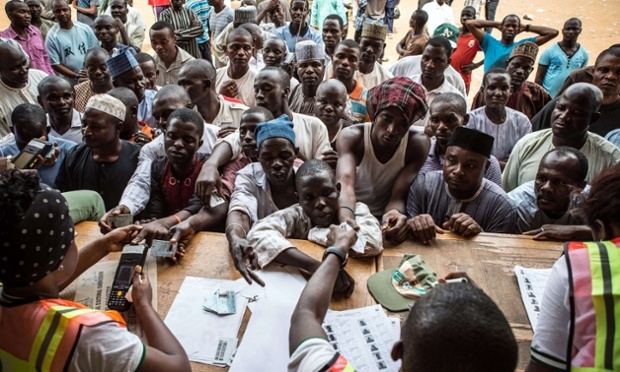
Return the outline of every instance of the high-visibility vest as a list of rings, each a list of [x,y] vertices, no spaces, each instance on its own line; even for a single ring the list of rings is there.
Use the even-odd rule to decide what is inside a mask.
[[[569,297],[571,312],[571,319],[568,350],[567,354],[570,358],[570,371],[583,372],[597,372],[620,371],[620,237],[611,241],[597,242],[575,242],[567,243],[565,256],[567,261],[570,287]]]
[[[12,307],[0,307],[0,371],[63,371],[72,358],[82,327],[100,325],[104,323],[115,322],[121,327],[125,327],[125,322],[119,313],[115,311],[101,311],[90,309],[75,302],[58,299],[49,299]]]

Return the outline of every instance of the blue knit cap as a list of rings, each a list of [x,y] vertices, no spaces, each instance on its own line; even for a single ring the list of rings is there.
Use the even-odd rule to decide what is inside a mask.
[[[270,138],[283,138],[289,140],[295,148],[295,134],[293,130],[293,122],[289,120],[288,115],[284,114],[273,120],[263,123],[258,124],[254,132],[256,139],[257,147],[258,149],[263,141]]]
[[[135,52],[132,48],[128,48],[123,52],[116,56],[109,58],[106,62],[109,71],[111,75],[112,79],[114,79],[124,73],[132,70],[139,65],[137,61],[134,56]]]

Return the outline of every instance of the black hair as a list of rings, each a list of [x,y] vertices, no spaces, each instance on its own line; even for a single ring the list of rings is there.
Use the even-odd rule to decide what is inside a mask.
[[[454,111],[458,114],[463,116],[467,114],[467,103],[461,94],[449,92],[446,93],[443,93],[438,95],[432,102],[430,106],[431,107],[437,103],[445,102],[453,105]]]
[[[172,112],[168,118],[166,128],[170,128],[170,125],[173,119],[178,119],[185,123],[189,123],[193,124],[196,128],[198,133],[198,137],[202,138],[204,131],[204,120],[201,115],[197,112],[193,110],[186,108],[179,108]]]
[[[38,91],[38,96],[43,97],[49,86],[50,87],[55,87],[61,84],[63,84],[70,87],[70,84],[64,79],[60,77],[54,75],[50,76],[47,76],[40,81],[37,87]]]
[[[446,37],[442,36],[435,36],[428,40],[425,45],[424,48],[428,46],[439,47],[443,48],[446,52],[447,58],[450,59],[452,52],[452,47],[449,40]]]
[[[278,73],[280,80],[283,89],[290,88],[290,82],[291,78],[288,72],[287,72],[283,69],[279,67],[273,66],[268,66],[264,68],[258,73],[273,71]]]
[[[113,97],[121,101],[126,107],[133,103],[138,106],[139,102],[135,94],[131,89],[124,87],[118,87],[109,91],[108,94]]]
[[[603,171],[592,182],[589,195],[586,199],[582,208],[584,216],[589,226],[593,226],[596,220],[600,220],[607,226],[620,222],[620,215],[618,212],[620,209],[620,163]]]
[[[307,176],[314,176],[324,171],[327,172],[331,180],[335,181],[336,180],[334,171],[327,163],[321,160],[315,159],[311,159],[304,162],[298,169],[295,174],[296,184],[297,189],[301,185],[302,179]]]
[[[216,75],[216,71],[212,64],[207,61],[203,59],[192,59],[194,60],[187,61],[182,68],[182,70],[194,69],[198,71],[203,75],[205,79],[211,80],[213,88],[215,85]]]
[[[238,27],[232,30],[227,36],[226,41],[229,45],[233,37],[240,35],[249,37],[252,42],[253,47],[254,45],[254,37],[250,31],[244,28]]]
[[[402,335],[404,363],[408,369],[418,372],[478,371],[511,372],[516,369],[518,357],[518,346],[509,324],[504,315],[494,301],[480,289],[468,283],[442,284],[434,288],[416,302],[403,326]],[[449,353],[443,352],[446,348],[449,347]]]
[[[108,59],[109,57],[109,52],[105,49],[101,47],[95,47],[88,49],[86,53],[84,58],[85,60],[94,54],[104,54]]]
[[[360,45],[354,40],[352,39],[346,39],[341,41],[336,45],[335,49],[336,49],[341,45],[345,46],[349,48],[356,49],[361,51]]]
[[[324,23],[329,20],[333,20],[337,21],[341,30],[343,29],[344,25],[343,19],[338,15],[336,14],[330,14],[325,18]]]
[[[32,173],[24,173],[18,170],[15,169],[11,170],[5,170],[0,173],[0,234],[4,234],[8,232],[20,222],[32,204],[40,187],[39,179],[37,175]]]
[[[416,21],[416,25],[418,28],[418,22],[420,23],[419,27],[423,27],[427,23],[428,19],[428,14],[426,11],[419,9],[415,11],[414,11],[413,15],[415,16]]]
[[[515,14],[510,14],[508,15],[507,15],[502,19],[501,24],[503,26],[507,19],[510,18],[517,18],[518,22],[518,26],[522,25],[521,24],[521,20],[519,16]]]
[[[496,67],[489,69],[484,75],[482,81],[483,88],[486,85],[487,81],[487,77],[492,74],[504,74],[508,76],[510,79],[510,75],[506,70],[506,69],[498,67]]]
[[[587,159],[585,155],[578,150],[574,148],[566,146],[561,146],[551,150],[545,154],[541,160],[541,164],[549,155],[554,154],[558,157],[574,158],[578,161],[578,166],[572,169],[570,176],[578,183],[584,182],[588,174],[589,164]]]
[[[292,7],[293,3],[297,1],[303,1],[305,3],[305,7],[307,11],[311,10],[309,8],[309,0],[291,0],[290,3],[290,7]]]
[[[173,26],[169,22],[163,21],[157,21],[152,25],[150,30],[153,31],[157,31],[164,30],[164,29],[168,30],[170,34],[174,37],[175,35],[175,30]]]
[[[461,13],[466,10],[473,12],[474,18],[476,18],[477,11],[476,10],[473,6],[465,6],[461,11]]]
[[[182,100],[185,105],[191,103],[191,99],[189,95],[186,90],[182,87],[176,84],[168,84],[159,89],[155,95],[153,100],[154,102],[159,99],[163,97],[174,97],[175,99]]]
[[[600,53],[596,59],[595,64],[595,66],[599,64],[602,59],[608,55],[611,55],[615,57],[620,57],[620,44],[614,44]]]
[[[241,117],[241,121],[243,121],[243,119],[246,115],[255,114],[263,114],[266,120],[264,121],[270,121],[274,119],[274,117],[273,113],[269,110],[261,106],[253,106],[244,112]]]
[[[5,13],[9,14],[8,13],[12,12],[17,9],[18,5],[19,4],[23,4],[28,5],[21,1],[15,0],[11,0],[13,1],[8,1],[5,5]]]
[[[11,115],[11,119],[12,123],[15,128],[33,128],[37,126],[41,126],[45,127],[47,123],[46,113],[42,107],[35,104],[31,104],[25,103],[19,105],[15,107]]]
[[[144,52],[139,52],[141,53],[138,53],[134,56],[135,58],[138,63],[144,63],[153,62],[153,64],[157,64],[155,63],[155,59],[149,54]]]
[[[579,18],[573,17],[569,19],[563,24],[565,25],[570,22],[577,22],[579,26],[580,29],[582,26],[582,22]]]

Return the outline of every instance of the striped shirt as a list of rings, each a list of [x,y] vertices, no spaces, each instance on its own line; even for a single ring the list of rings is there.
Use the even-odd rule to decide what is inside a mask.
[[[183,8],[178,11],[171,7],[163,11],[160,16],[161,20],[169,22],[178,33],[176,45],[183,49],[195,58],[201,58],[201,53],[198,46],[197,38],[204,36],[204,29],[202,25],[194,26],[191,25],[193,21],[199,21],[197,15],[193,10]]]
[[[371,122],[366,106],[366,103],[368,92],[360,82],[356,80],[356,84],[354,89],[349,95],[350,100],[351,104],[351,113],[355,120],[354,124],[367,122]]]
[[[190,0],[185,4],[185,8],[188,9],[193,10],[196,14],[203,26],[204,32],[203,36],[197,38],[196,40],[198,44],[202,44],[209,41],[209,15],[211,8],[207,1],[203,0]]]
[[[209,27],[211,31],[213,40],[223,31],[226,26],[234,21],[234,12],[232,8],[227,5],[219,14],[214,9],[208,13],[209,21]]]

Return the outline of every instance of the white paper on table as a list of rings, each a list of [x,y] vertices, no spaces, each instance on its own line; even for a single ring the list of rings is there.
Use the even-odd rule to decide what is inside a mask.
[[[362,308],[343,311],[329,311],[323,324],[324,329],[330,343],[334,349],[346,357],[349,362],[359,371],[398,371],[401,365],[400,361],[395,362],[391,358],[391,351],[394,344],[400,337],[400,320],[396,318],[387,318],[380,305],[375,305]]]
[[[118,260],[113,261],[105,261],[99,262],[91,267],[78,277],[74,301],[95,310],[108,310],[107,306],[107,302],[111,289],[118,264]],[[147,256],[143,270],[150,281],[153,292],[152,299],[152,306],[157,311],[157,262],[155,257]],[[133,306],[128,312],[121,313],[127,324],[127,329],[141,338],[145,341],[145,336],[134,309]]]
[[[188,276],[184,280],[178,293],[164,321],[171,331],[179,341],[188,355],[189,360],[202,363],[216,364],[216,356],[223,353],[221,349],[220,341],[226,344],[226,354],[232,354],[237,345],[237,336],[245,311],[247,299],[237,294],[235,298],[236,302],[236,313],[229,315],[219,315],[208,312],[202,308],[206,297],[214,293],[217,289],[239,291],[239,284],[234,281],[192,277]]]
[[[302,292],[307,282],[296,269],[286,268],[278,268],[260,271],[259,275],[265,282],[266,286],[263,288],[255,284],[248,286],[243,279],[239,279],[247,286],[239,294],[250,296],[258,295],[258,301],[254,303],[251,317],[240,345],[231,365],[230,372],[243,371],[286,371],[288,366],[289,354],[288,340],[291,316]]]
[[[533,330],[535,332],[544,292],[545,285],[551,273],[552,269],[537,269],[525,268],[517,265],[514,269],[524,305]]]

